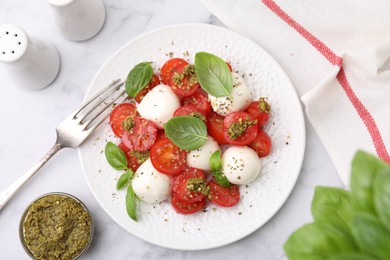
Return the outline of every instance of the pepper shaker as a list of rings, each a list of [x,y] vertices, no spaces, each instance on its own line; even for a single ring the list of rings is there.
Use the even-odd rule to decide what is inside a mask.
[[[49,85],[56,77],[58,73],[60,65],[60,60],[58,52],[52,43],[39,40],[26,34],[26,32],[19,26],[12,24],[0,24],[0,61],[4,66],[7,71],[7,75],[11,77],[17,85],[25,89],[34,90],[43,88]]]
[[[66,38],[73,41],[82,41],[91,38],[99,32],[103,26],[105,19],[105,9],[101,0],[45,0],[54,10],[54,19],[61,34]]]

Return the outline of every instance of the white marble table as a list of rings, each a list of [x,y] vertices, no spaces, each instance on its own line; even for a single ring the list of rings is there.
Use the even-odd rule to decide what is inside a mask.
[[[52,85],[40,91],[29,92],[15,86],[0,66],[0,123],[0,192],[7,187],[41,158],[55,141],[55,128],[59,122],[80,104],[91,80],[100,67],[114,51],[134,37],[149,30],[165,25],[190,22],[220,24],[215,17],[196,0],[104,0],[107,12],[107,19],[102,31],[96,37],[84,42],[69,42],[59,35],[51,19],[52,11],[45,1],[0,0],[0,23],[7,22],[18,24],[30,34],[52,41],[56,46],[60,54],[62,63],[59,75]],[[96,221],[96,235],[91,247],[81,259],[219,259],[228,256],[232,259],[284,259],[283,245],[289,235],[302,224],[311,221],[310,205],[315,185],[343,186],[327,154],[310,124],[307,121],[307,136],[306,153],[300,177],[290,197],[281,209],[268,223],[248,237],[230,245],[215,249],[203,251],[178,251],[159,247],[145,242],[123,230],[102,210],[90,192],[83,175],[76,150],[67,149],[62,151],[52,159],[34,179],[0,212],[0,259],[29,259],[20,245],[18,234],[19,220],[24,209],[32,199],[44,193],[55,191],[67,192],[80,198],[90,208]]]

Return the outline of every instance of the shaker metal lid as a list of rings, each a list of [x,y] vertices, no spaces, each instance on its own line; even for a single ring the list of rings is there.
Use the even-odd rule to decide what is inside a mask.
[[[24,30],[20,27],[16,25],[12,24],[0,24],[0,62],[13,62],[17,60],[22,57],[25,53],[27,49],[28,43],[28,39],[27,35]]]

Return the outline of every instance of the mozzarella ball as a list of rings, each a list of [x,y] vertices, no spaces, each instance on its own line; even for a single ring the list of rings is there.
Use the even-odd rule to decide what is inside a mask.
[[[171,192],[171,178],[167,175],[161,173],[154,168],[152,164],[150,159],[148,159],[138,168],[132,181],[132,186],[135,193],[142,201],[149,203],[157,203],[163,201],[169,197]]]
[[[168,120],[172,118],[174,113],[176,109],[180,107],[180,100],[168,85],[160,84],[147,93],[138,106],[137,109],[141,117],[151,120],[155,124],[158,129],[163,129],[163,124],[165,124]]]
[[[235,112],[245,110],[250,104],[253,100],[252,94],[249,88],[242,77],[236,73],[232,73],[233,81],[233,88],[231,93],[231,97],[226,96],[224,97],[216,97],[209,94],[208,97],[210,101],[212,107],[215,112],[223,116],[225,116],[232,112]]]
[[[208,138],[204,144],[199,148],[195,150],[188,152],[187,157],[187,165],[190,167],[197,168],[205,171],[209,171],[210,167],[209,160],[211,156],[215,151],[220,150],[220,148],[218,144],[212,137],[208,136]]]
[[[256,152],[252,149],[248,147],[236,146],[232,146],[225,151],[222,156],[222,170],[223,172],[231,183],[240,185],[244,184],[248,184],[252,181],[259,175],[261,168],[261,163],[259,158]]]

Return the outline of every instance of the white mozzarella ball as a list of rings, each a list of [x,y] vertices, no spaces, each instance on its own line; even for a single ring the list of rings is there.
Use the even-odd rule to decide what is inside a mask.
[[[209,160],[211,156],[215,151],[220,150],[220,148],[218,144],[212,137],[208,136],[208,138],[204,144],[199,148],[195,150],[190,151],[187,155],[187,165],[190,167],[197,168],[205,171],[209,171],[210,167]]]
[[[171,179],[169,176],[159,172],[153,166],[150,159],[148,159],[138,168],[132,181],[132,186],[135,193],[142,201],[149,203],[157,203],[166,200],[170,196],[171,190]]]
[[[147,93],[138,106],[137,109],[140,115],[144,118],[151,120],[159,129],[163,129],[163,124],[165,124],[168,120],[172,118],[174,113],[176,109],[180,107],[180,100],[168,85],[160,84]]]
[[[231,183],[240,185],[244,184],[248,184],[252,181],[259,175],[261,168],[261,163],[259,158],[256,152],[252,149],[248,147],[236,146],[232,146],[225,151],[222,156],[222,170],[223,172]]]
[[[208,96],[212,107],[215,112],[223,116],[225,116],[232,112],[235,112],[245,110],[249,106],[253,99],[250,88],[247,85],[244,80],[240,75],[236,73],[232,73],[233,81],[233,88],[231,93],[231,97],[225,96],[227,97],[216,97],[209,94]]]

